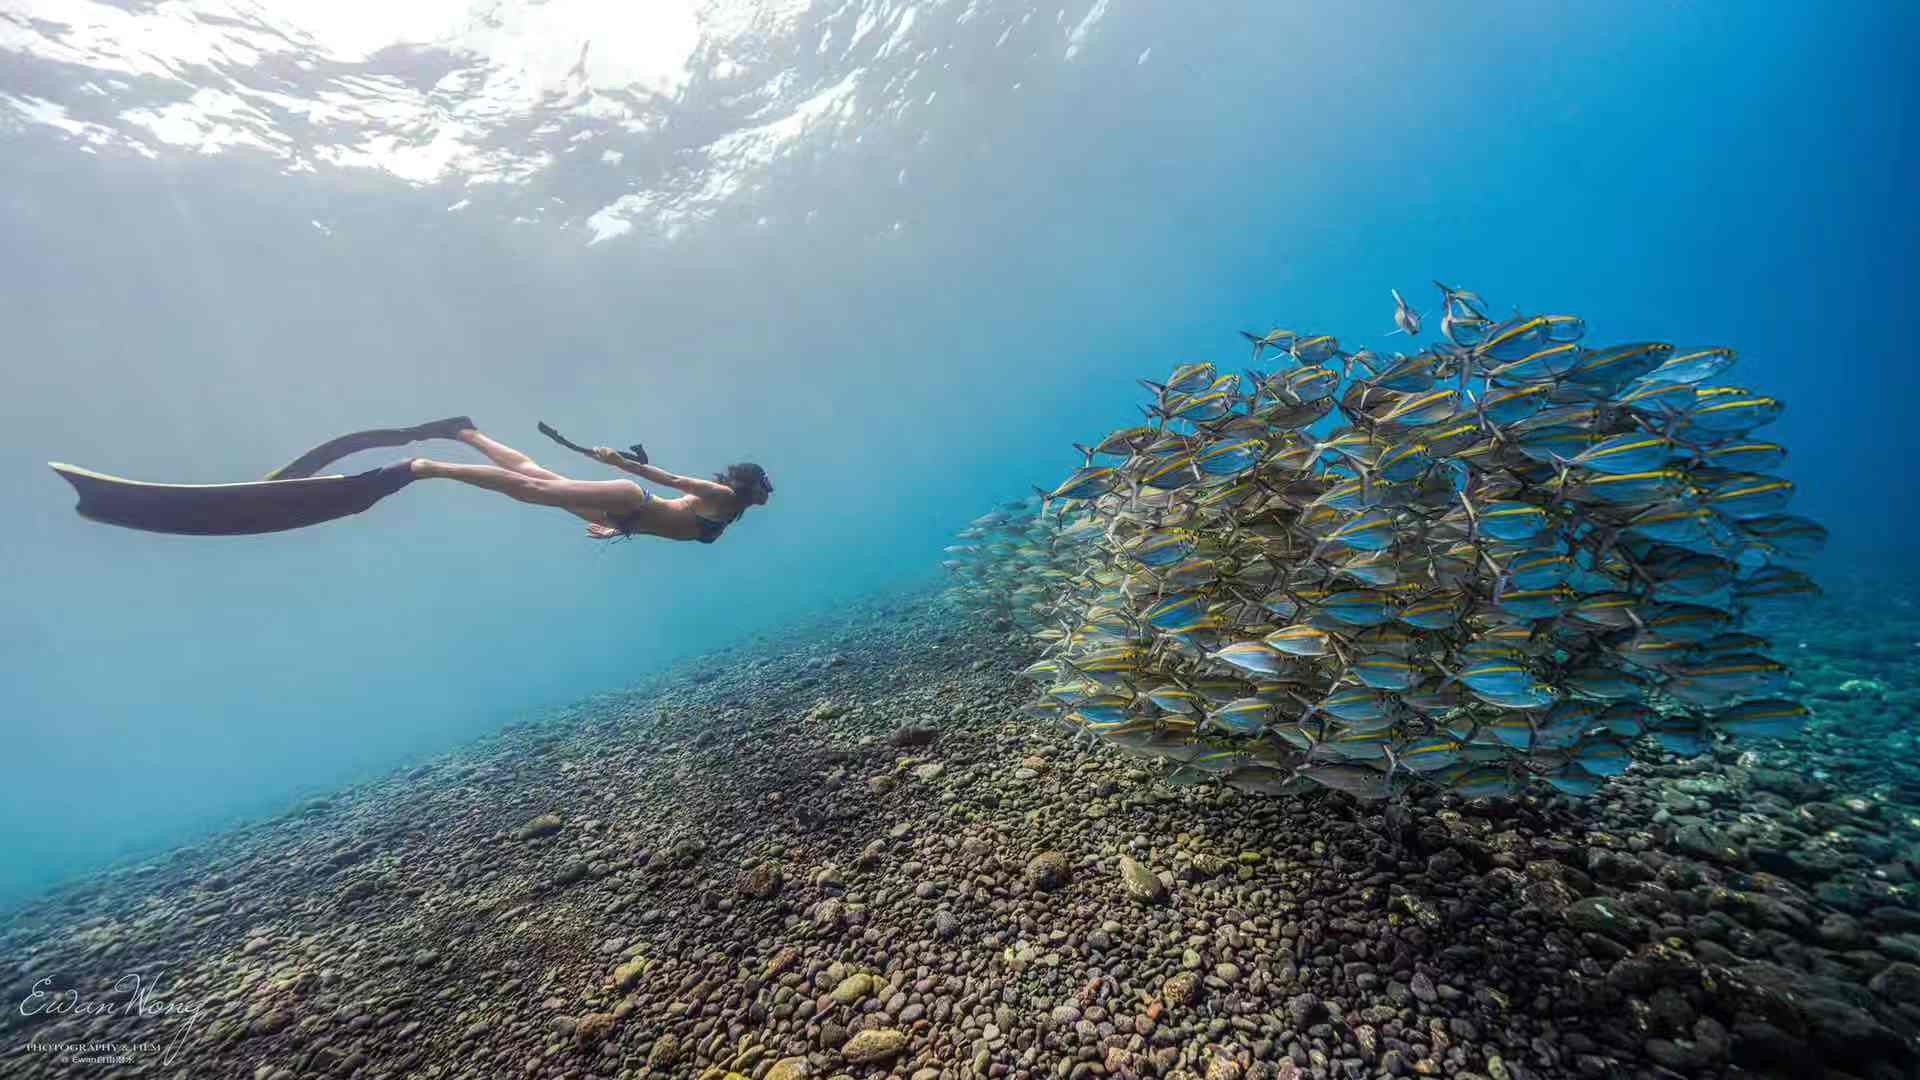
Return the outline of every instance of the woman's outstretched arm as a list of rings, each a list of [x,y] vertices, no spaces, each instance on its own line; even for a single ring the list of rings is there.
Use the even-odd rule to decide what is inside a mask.
[[[690,494],[707,498],[720,498],[732,496],[733,491],[730,487],[713,481],[675,474],[649,464],[638,463],[607,447],[596,447],[593,452],[596,459],[647,480]]]

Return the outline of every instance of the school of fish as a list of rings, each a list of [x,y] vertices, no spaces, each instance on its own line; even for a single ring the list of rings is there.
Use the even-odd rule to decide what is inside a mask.
[[[1794,738],[1809,719],[1769,641],[1745,629],[1750,615],[1818,592],[1801,564],[1827,541],[1821,524],[1785,512],[1795,486],[1777,474],[1787,450],[1754,434],[1781,415],[1781,401],[1726,381],[1735,351],[1647,342],[1589,347],[1584,320],[1568,314],[1492,319],[1479,295],[1440,284],[1438,340],[1410,355],[1343,351],[1334,337],[1280,329],[1250,334],[1252,365],[1243,375],[1187,363],[1146,388],[1145,421],[1076,448],[1083,462],[1057,485],[975,519],[946,554],[962,602],[1006,617],[1045,645],[1025,674],[1042,688],[1030,712],[1131,755],[1170,762],[1170,783],[1218,782],[1247,793],[1287,794],[1322,786],[1370,800],[1429,784],[1469,797],[1512,797],[1534,783],[1585,796],[1644,753],[1703,754],[1720,739]],[[1396,334],[1420,335],[1424,318],[1394,291]]]

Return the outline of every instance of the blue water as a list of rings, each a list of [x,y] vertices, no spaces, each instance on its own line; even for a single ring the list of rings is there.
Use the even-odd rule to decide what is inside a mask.
[[[1390,287],[1432,312],[1434,276],[1475,289],[1497,306],[1581,313],[1597,342],[1650,338],[1739,348],[1742,375],[1789,404],[1771,436],[1795,448],[1796,509],[1833,528],[1832,560],[1856,568],[1900,560],[1920,519],[1910,475],[1919,384],[1908,346],[1916,284],[1914,12],[1904,6],[1415,10],[1094,9],[1078,0],[1062,12],[1000,5],[852,9],[767,19],[759,39],[706,24],[683,81],[647,100],[663,122],[626,129],[544,99],[486,136],[528,168],[504,181],[470,157],[424,170],[284,147],[371,145],[353,122],[258,124],[258,144],[153,120],[199,91],[280,86],[242,59],[179,61],[168,74],[130,74],[48,20],[0,41],[0,320],[6,345],[0,500],[8,526],[0,604],[0,900],[372,773],[711,648],[878,591],[929,579],[951,532],[987,506],[1077,464],[1067,445],[1128,422],[1139,377],[1187,360],[1240,361],[1239,328],[1325,330],[1352,346],[1392,347]],[[338,432],[462,413],[574,476],[608,474],[539,440],[539,419],[592,442],[644,441],[663,466],[700,475],[743,458],[766,465],[779,493],[715,544],[592,544],[573,518],[449,484],[421,484],[358,518],[286,535],[217,540],[147,535],[84,522],[45,460],[68,461],[143,480],[248,480]],[[746,108],[727,62],[822,93],[852,77],[856,107],[808,113],[809,95],[768,90],[766,114]],[[394,84],[430,88],[454,61],[427,48],[368,54]],[[769,160],[702,149],[795,115]],[[617,54],[631,27],[587,27],[547,48]],[[630,194],[682,209],[650,219],[644,210],[594,216]],[[444,116],[402,133],[418,149],[460,125]],[[361,69],[321,62],[315,81]]]

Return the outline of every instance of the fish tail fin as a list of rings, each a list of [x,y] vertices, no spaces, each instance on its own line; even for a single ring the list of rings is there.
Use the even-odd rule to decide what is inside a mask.
[[[1462,736],[1455,732],[1450,728],[1443,729],[1449,734],[1453,735],[1463,751],[1469,746],[1478,735],[1483,725],[1481,720],[1476,716],[1469,718],[1466,735]]]
[[[1467,543],[1472,544],[1477,542],[1478,517],[1465,491],[1460,491],[1459,497],[1468,521]]]
[[[1304,711],[1298,718],[1296,722],[1304,727],[1320,710],[1320,705],[1310,701],[1302,695],[1288,688],[1286,693],[1304,707]]]
[[[1032,490],[1041,498],[1041,503],[1039,515],[1043,520],[1051,500],[1051,494],[1045,490],[1036,485],[1032,485]]]
[[[1556,479],[1556,488],[1555,493],[1549,504],[1549,508],[1557,507],[1566,499],[1569,488],[1569,480],[1570,472],[1575,463],[1571,460],[1551,450],[1549,454],[1558,471]]]
[[[1661,421],[1657,426],[1647,421],[1641,425],[1651,432],[1678,445],[1686,447],[1697,454],[1701,453],[1696,445],[1680,438],[1681,426],[1686,418],[1685,414],[1674,408],[1669,403],[1661,402],[1658,407]],[[1636,419],[1642,419],[1636,413]]]
[[[1713,448],[1694,441],[1684,439],[1678,436],[1677,420],[1676,425],[1662,436],[1675,446],[1691,453],[1702,463],[1710,464],[1713,453]],[[1786,452],[1783,447],[1782,452],[1783,458]]]

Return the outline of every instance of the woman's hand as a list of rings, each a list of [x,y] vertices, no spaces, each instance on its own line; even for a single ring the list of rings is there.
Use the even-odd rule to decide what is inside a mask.
[[[608,540],[621,535],[619,531],[608,526],[597,524],[587,524],[586,531],[590,537],[597,540]]]
[[[592,455],[596,460],[609,465],[619,465],[623,459],[617,450],[603,446],[597,446],[592,449]]]

